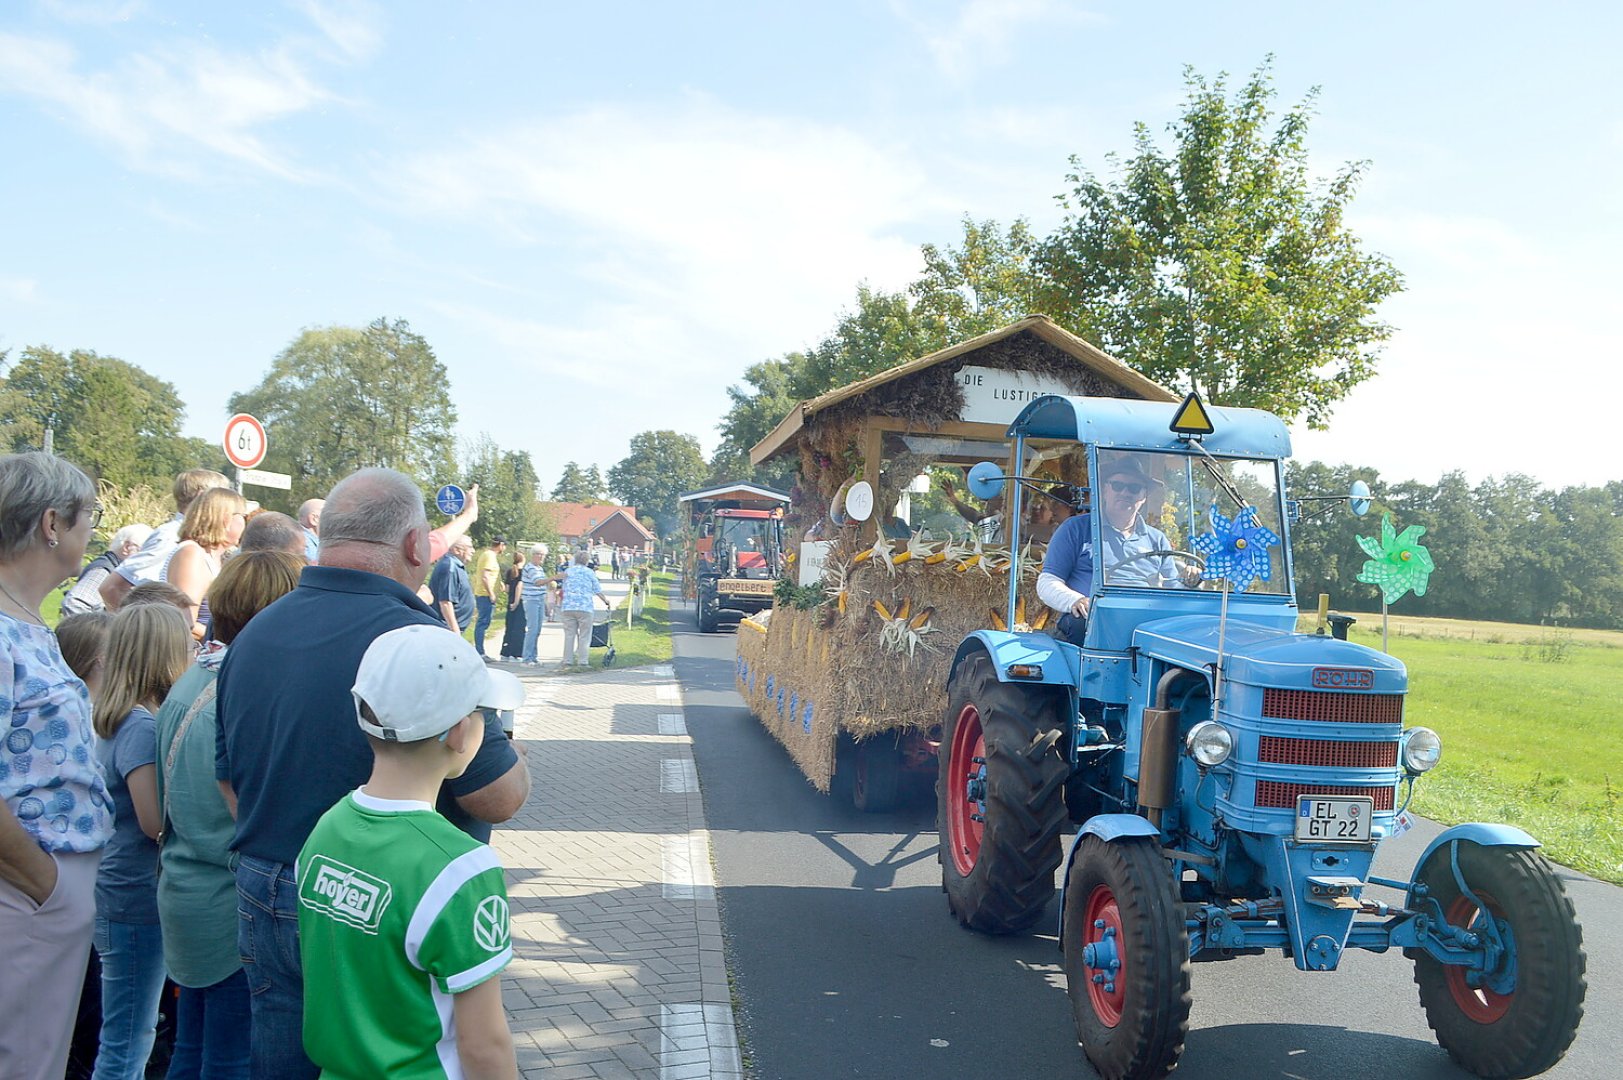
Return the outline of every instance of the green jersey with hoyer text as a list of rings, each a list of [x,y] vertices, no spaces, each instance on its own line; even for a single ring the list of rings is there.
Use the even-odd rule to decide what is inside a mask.
[[[304,986],[303,1036],[306,1052],[328,1078],[388,1078],[461,1078],[453,1013],[453,996],[498,974],[511,960],[509,917],[502,866],[493,850],[468,836],[423,802],[376,799],[361,789],[344,798],[320,819],[300,853],[297,865],[300,945]]]

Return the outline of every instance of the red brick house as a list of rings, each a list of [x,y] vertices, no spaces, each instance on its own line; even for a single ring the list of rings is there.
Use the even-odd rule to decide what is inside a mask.
[[[587,545],[626,548],[651,554],[657,537],[637,520],[635,507],[600,504],[585,504],[561,502],[548,502],[541,505],[553,515],[559,537],[570,546]]]

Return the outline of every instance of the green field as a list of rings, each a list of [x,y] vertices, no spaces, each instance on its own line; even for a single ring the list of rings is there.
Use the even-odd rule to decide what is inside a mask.
[[[1410,619],[1392,622],[1389,651],[1407,665],[1411,682],[1405,723],[1433,727],[1443,738],[1444,754],[1441,765],[1417,784],[1413,808],[1427,817],[1450,824],[1466,821],[1506,822],[1522,827],[1544,843],[1547,854],[1557,861],[1603,879],[1623,883],[1623,659],[1623,634],[1601,631],[1566,631],[1506,624]],[[1380,649],[1380,615],[1361,615],[1350,639]]]

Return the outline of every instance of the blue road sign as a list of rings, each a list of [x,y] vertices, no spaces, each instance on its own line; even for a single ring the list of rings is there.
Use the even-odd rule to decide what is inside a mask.
[[[466,504],[466,496],[461,488],[452,484],[448,484],[441,487],[436,493],[435,502],[438,509],[445,515],[454,517],[462,512]]]

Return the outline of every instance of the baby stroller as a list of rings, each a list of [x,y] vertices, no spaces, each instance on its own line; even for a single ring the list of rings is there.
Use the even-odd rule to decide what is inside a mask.
[[[602,648],[607,649],[601,665],[606,668],[612,666],[616,657],[616,649],[612,642],[612,617],[610,612],[601,612],[601,620],[594,615],[589,647],[593,649]]]

